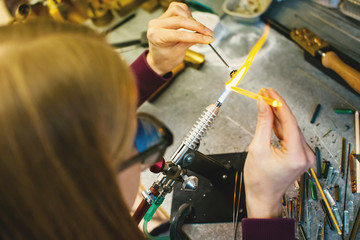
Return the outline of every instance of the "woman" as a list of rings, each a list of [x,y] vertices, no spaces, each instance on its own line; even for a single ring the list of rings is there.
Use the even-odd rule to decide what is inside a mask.
[[[150,45],[149,53],[145,53],[131,65],[137,80],[138,92],[133,75],[124,62],[102,38],[90,30],[81,26],[51,22],[33,22],[0,28],[0,195],[0,239],[144,239],[142,234],[132,220],[127,207],[137,191],[139,168],[138,164],[121,173],[117,178],[120,183],[121,192],[113,169],[131,156],[136,128],[136,107],[167,79],[167,73],[181,61],[187,48],[195,43],[208,43],[212,41],[211,32],[193,19],[186,5],[175,3],[160,18],[150,22],[148,34]],[[311,165],[314,159],[299,130],[295,119],[286,104],[280,109],[274,110],[260,100],[258,125],[249,153],[244,172],[249,218],[270,218],[279,217],[279,199],[290,184]],[[263,226],[273,225],[277,229],[290,225],[287,220],[277,219],[271,222],[248,219],[243,224],[245,233],[253,228],[252,221]],[[273,149],[270,143],[271,127],[283,142],[282,149]],[[263,94],[284,101],[274,90],[264,90]],[[196,31],[177,35],[179,26]]]

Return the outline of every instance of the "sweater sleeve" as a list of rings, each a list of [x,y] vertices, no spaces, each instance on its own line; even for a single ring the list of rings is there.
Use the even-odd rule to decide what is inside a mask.
[[[295,223],[294,219],[287,218],[267,219],[259,219],[243,218],[242,221],[242,232],[243,240],[256,240],[260,239],[265,240],[291,240],[295,239]]]
[[[138,107],[143,103],[158,89],[169,80],[171,79],[171,73],[161,76],[156,73],[152,69],[148,64],[146,60],[146,56],[149,51],[144,51],[131,65],[130,67],[135,75],[138,89],[138,93],[139,97],[138,102]]]

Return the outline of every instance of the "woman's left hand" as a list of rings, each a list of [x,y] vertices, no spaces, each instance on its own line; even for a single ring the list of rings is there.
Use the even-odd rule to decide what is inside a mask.
[[[275,91],[271,89],[265,89],[261,91],[261,95],[275,99],[283,103],[282,107],[276,108],[271,107],[261,99],[258,103],[258,119],[254,137],[250,145],[248,154],[244,168],[244,178],[246,197],[247,214],[249,218],[273,218],[280,217],[282,197],[291,184],[303,174],[308,169],[314,164],[315,160],[314,154],[308,146],[299,128],[295,117],[283,98]],[[280,141],[280,148],[275,147],[271,143],[272,129]]]

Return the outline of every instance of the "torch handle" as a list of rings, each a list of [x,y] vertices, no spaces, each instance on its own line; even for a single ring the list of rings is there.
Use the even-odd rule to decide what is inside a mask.
[[[330,69],[334,71],[346,81],[354,90],[360,94],[360,72],[346,64],[339,58],[335,52],[331,51],[325,53],[322,58],[322,62],[323,66]]]

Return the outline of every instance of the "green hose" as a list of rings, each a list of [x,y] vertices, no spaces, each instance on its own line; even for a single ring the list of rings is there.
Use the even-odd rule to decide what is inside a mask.
[[[168,236],[158,237],[150,235],[151,234],[147,231],[147,227],[148,223],[151,219],[158,208],[162,203],[164,201],[164,197],[161,195],[158,197],[157,197],[155,201],[150,207],[146,213],[144,217],[143,231],[148,238],[152,240],[168,240],[171,238]]]

